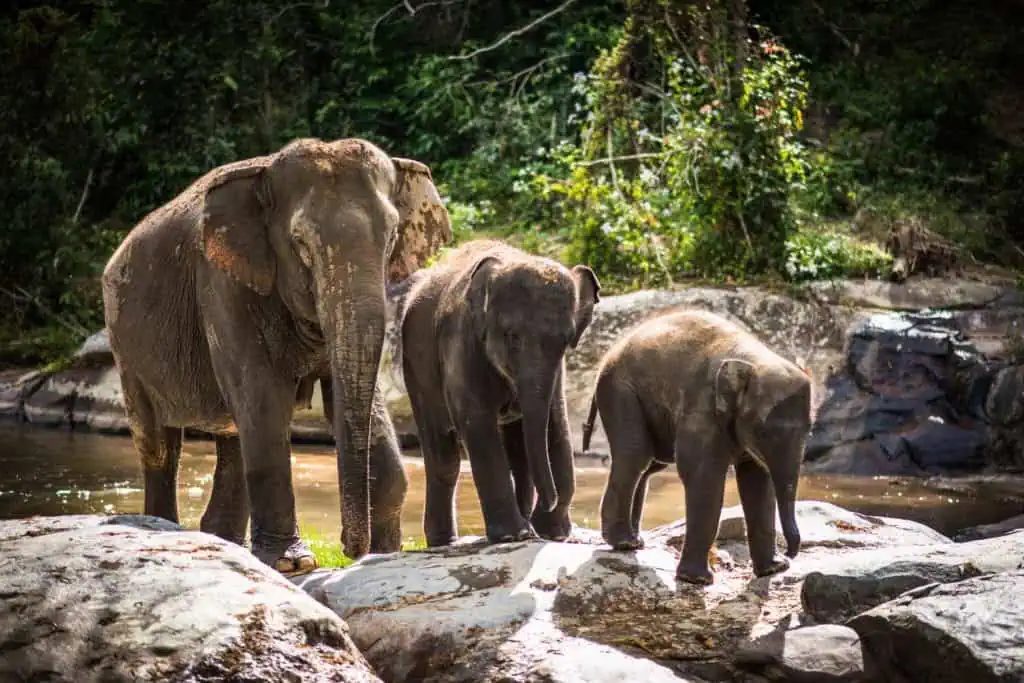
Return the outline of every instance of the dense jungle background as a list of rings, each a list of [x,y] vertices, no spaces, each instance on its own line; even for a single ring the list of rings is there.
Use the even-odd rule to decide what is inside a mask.
[[[458,240],[481,234],[498,235],[536,252],[594,266],[609,292],[695,281],[792,283],[823,277],[903,277],[918,271],[987,266],[1016,270],[1024,257],[1024,54],[1022,2],[913,0],[632,0],[598,3],[575,0],[317,0],[313,2],[189,2],[84,0],[48,3],[11,1],[0,12],[0,213],[0,366],[57,361],[103,323],[97,276],[120,239],[137,221],[215,165],[271,151],[300,136],[368,138],[392,153],[428,162],[449,204]]]

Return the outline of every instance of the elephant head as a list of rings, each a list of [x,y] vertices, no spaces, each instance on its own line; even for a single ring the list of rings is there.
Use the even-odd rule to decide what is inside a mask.
[[[262,296],[279,296],[296,318],[306,324],[298,326],[313,345],[325,344],[335,387],[334,433],[338,438],[342,501],[343,533],[353,541],[345,549],[353,556],[368,545],[369,515],[368,447],[371,403],[378,368],[376,361],[383,343],[385,311],[385,281],[389,273],[406,273],[419,267],[432,250],[451,239],[450,220],[426,165],[412,160],[391,157],[369,142],[353,138],[329,142],[300,138],[274,154],[223,166],[202,190],[203,207],[201,233],[203,254],[211,263]]]
[[[304,139],[295,141],[275,154],[226,165],[205,189],[202,234],[205,257],[234,278],[262,295],[269,295],[282,266],[290,273],[301,260],[310,271],[315,257],[310,251],[315,244],[323,248],[345,244],[346,218],[361,209],[369,219],[382,218],[389,228],[383,236],[388,263],[385,274],[391,280],[401,280],[421,267],[428,258],[452,239],[451,219],[432,179],[430,168],[416,160],[387,157],[382,150],[363,140],[341,140],[330,143]]]
[[[601,287],[595,273],[586,265],[577,265],[570,269],[548,259],[538,258],[502,260],[493,256],[484,256],[473,267],[468,295],[469,304],[474,316],[473,327],[488,362],[504,378],[517,396],[522,419],[526,452],[541,508],[551,511],[557,503],[557,494],[553,480],[547,444],[548,422],[556,381],[560,375],[566,350],[576,347],[591,321]]]
[[[799,552],[801,540],[796,520],[795,503],[805,441],[811,425],[811,383],[808,377],[794,366],[770,361],[756,365],[746,360],[726,359],[719,366],[715,381],[716,412],[743,450],[768,472],[774,486],[777,506],[789,557],[795,557]]]

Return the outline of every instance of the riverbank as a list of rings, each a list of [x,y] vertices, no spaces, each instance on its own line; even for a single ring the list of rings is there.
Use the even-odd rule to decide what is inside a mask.
[[[807,369],[814,381],[815,424],[806,454],[806,471],[819,473],[930,476],[1024,471],[1024,344],[1018,324],[1024,317],[1024,294],[1011,279],[990,277],[983,279],[915,278],[899,283],[865,280],[820,281],[797,287],[695,287],[643,291],[603,298],[579,347],[567,354],[566,396],[577,455],[607,456],[607,444],[599,421],[589,454],[581,454],[580,429],[590,403],[594,370],[602,354],[633,325],[647,317],[675,307],[692,306],[719,313],[746,327],[784,356]],[[128,434],[121,391],[103,331],[90,338],[64,368],[0,372],[0,415],[44,427]],[[404,447],[413,448],[418,442],[399,366],[393,356],[396,329],[391,320],[379,381]],[[334,442],[322,411],[322,399],[317,385],[309,408],[296,411],[291,435],[295,444],[329,445]],[[401,292],[388,302],[392,314],[401,302]]]

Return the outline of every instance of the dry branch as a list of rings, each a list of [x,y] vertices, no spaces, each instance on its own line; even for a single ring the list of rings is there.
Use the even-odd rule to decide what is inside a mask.
[[[463,60],[470,59],[495,49],[506,43],[513,38],[522,35],[531,30],[552,17],[562,12],[575,2],[575,0],[566,0],[562,4],[543,15],[525,25],[506,34],[490,45],[479,48],[467,54],[449,56],[448,60]]]

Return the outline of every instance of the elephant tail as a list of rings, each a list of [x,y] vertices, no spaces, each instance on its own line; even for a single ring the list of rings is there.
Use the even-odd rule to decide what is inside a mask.
[[[583,423],[582,450],[585,454],[590,448],[590,444],[597,416],[597,398],[595,390],[592,396],[589,411],[586,421]]]

